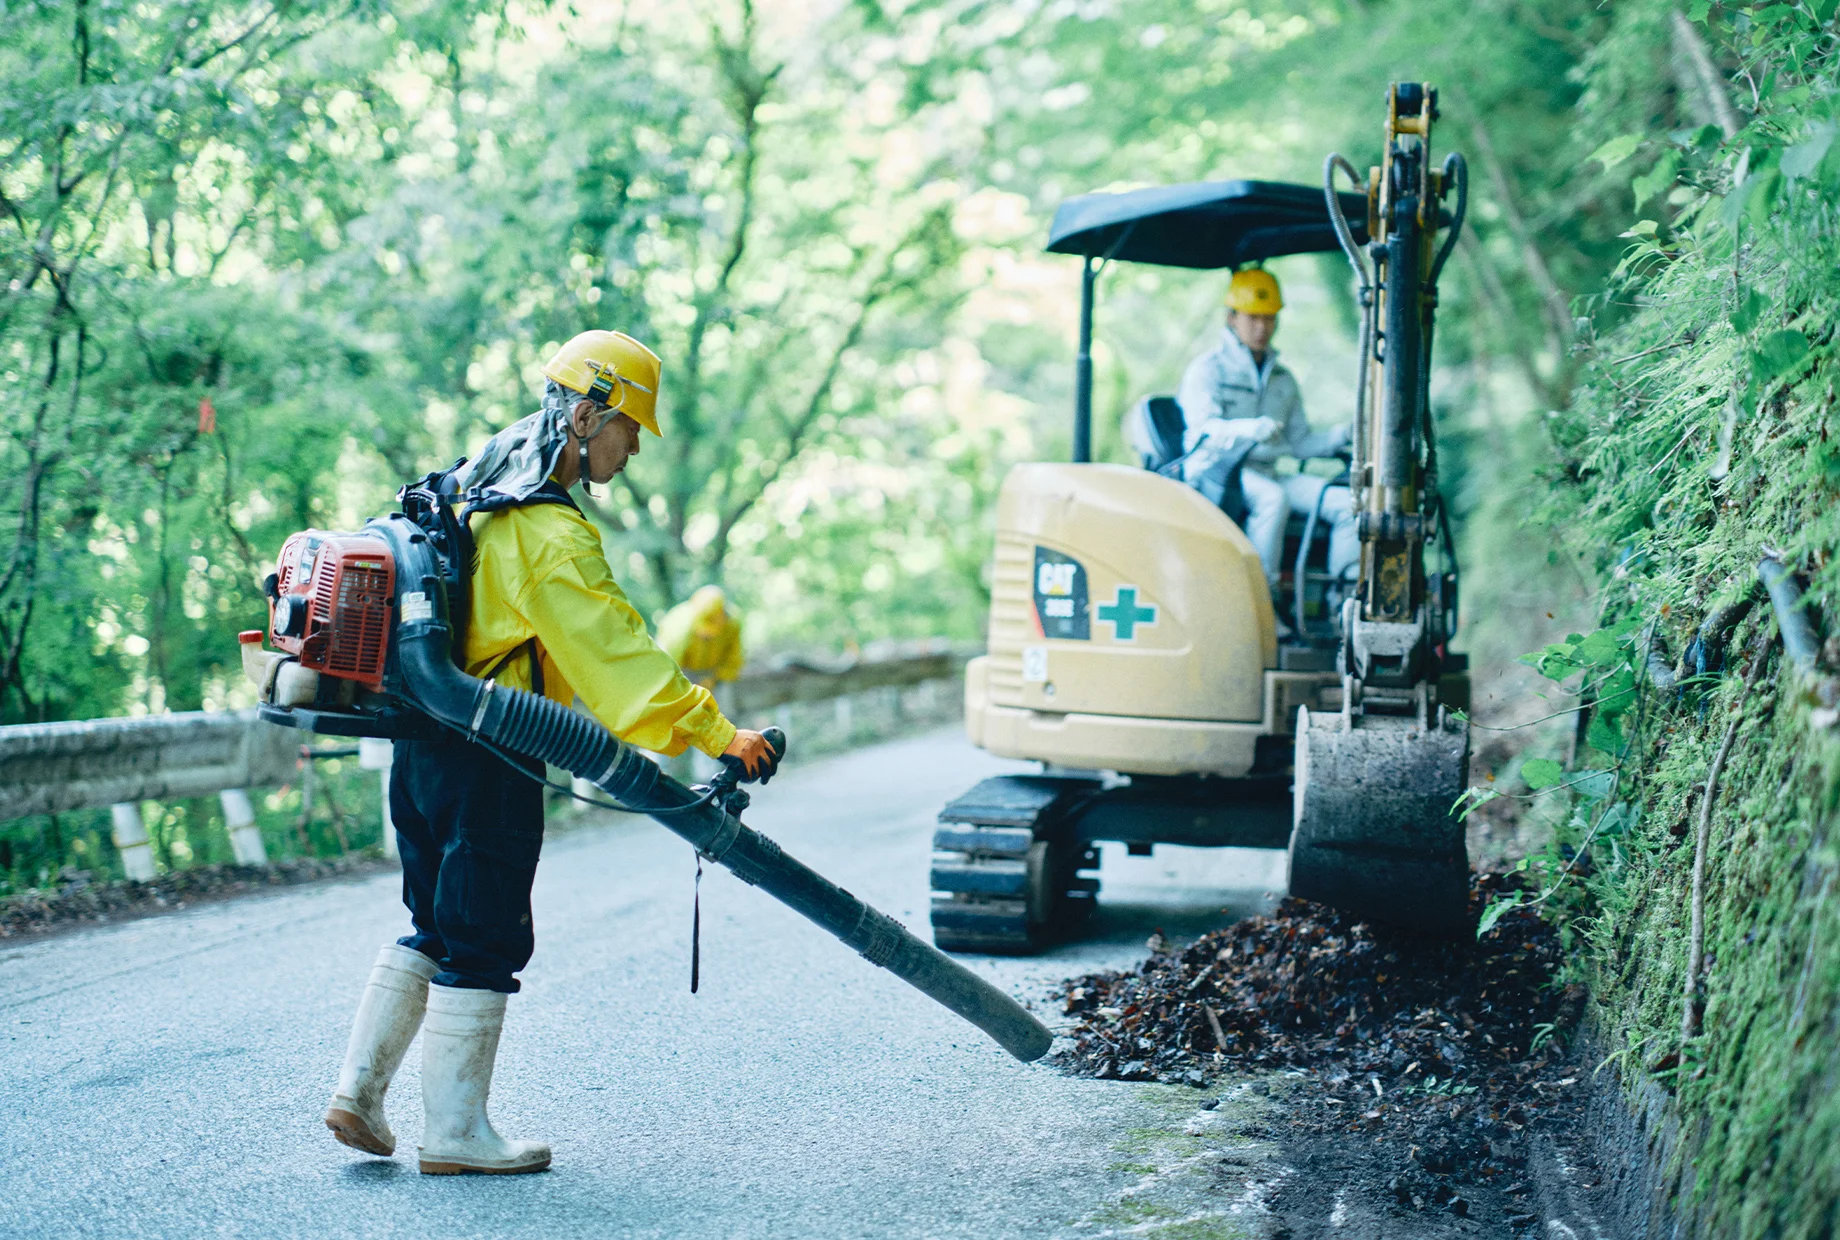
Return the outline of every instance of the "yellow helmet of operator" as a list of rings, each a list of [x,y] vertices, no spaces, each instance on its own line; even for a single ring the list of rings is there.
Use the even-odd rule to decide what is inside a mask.
[[[588,330],[565,342],[542,368],[546,378],[608,406],[612,411],[626,414],[641,426],[661,438],[655,405],[661,376],[661,360],[648,347],[622,332],[607,330]]]
[[[1282,309],[1283,303],[1279,285],[1274,276],[1262,268],[1247,268],[1234,273],[1224,302],[1228,308],[1242,313],[1258,315],[1275,315]]]

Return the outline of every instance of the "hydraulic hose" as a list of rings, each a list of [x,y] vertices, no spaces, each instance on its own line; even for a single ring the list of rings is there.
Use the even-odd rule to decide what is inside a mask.
[[[898,923],[788,855],[771,839],[745,826],[717,800],[698,804],[698,795],[664,773],[649,758],[621,742],[597,722],[543,697],[468,676],[455,667],[449,654],[450,632],[439,613],[427,619],[402,621],[396,631],[396,658],[404,692],[422,709],[453,728],[517,753],[544,760],[594,783],[624,805],[650,813],[654,820],[691,843],[704,857],[721,864],[829,932],[873,964],[883,967],[984,1031],[1020,1061],[1034,1061],[1048,1052],[1053,1034],[1011,997],[914,936]],[[398,557],[400,583],[414,582],[420,574],[405,571],[414,553]],[[391,539],[399,551],[410,551],[400,539]]]
[[[1335,173],[1339,170],[1359,188],[1361,179],[1351,163],[1339,154],[1332,154],[1325,160],[1323,175],[1325,204],[1338,240],[1356,276],[1361,318],[1358,349],[1359,365],[1351,439],[1354,466],[1350,478],[1351,501],[1355,510],[1360,512],[1365,506],[1362,475],[1369,456],[1367,407],[1374,348],[1374,274],[1356,242],[1335,186]]]
[[[1452,152],[1447,156],[1442,169],[1443,183],[1447,191],[1454,188],[1457,202],[1445,240],[1436,255],[1428,279],[1428,285],[1435,287],[1444,266],[1457,244],[1466,218],[1468,193],[1467,162],[1460,153]]]
[[[1362,180],[1354,166],[1338,152],[1327,157],[1323,167],[1323,185],[1326,208],[1339,244],[1355,272],[1360,287],[1364,292],[1372,287],[1373,277],[1357,245],[1334,183],[1335,173],[1340,170],[1358,190],[1364,192]]]

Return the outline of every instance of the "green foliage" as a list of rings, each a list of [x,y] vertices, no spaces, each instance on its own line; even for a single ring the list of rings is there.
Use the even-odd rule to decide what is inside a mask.
[[[1521,765],[1520,776],[1530,790],[1537,791],[1560,783],[1564,777],[1564,769],[1561,763],[1548,759],[1536,758],[1528,760]]]
[[[1589,158],[1599,163],[1607,170],[1614,168],[1635,153],[1644,140],[1642,134],[1624,134],[1608,140],[1591,153]]]
[[[1361,167],[1378,160],[1380,106],[1390,80],[1429,80],[1441,90],[1440,149],[1467,152],[1478,209],[1471,213],[1472,242],[1455,261],[1443,304],[1439,351],[1447,363],[1490,359],[1511,367],[1547,405],[1563,404],[1573,369],[1570,296],[1590,291],[1620,249],[1612,222],[1628,192],[1629,158],[1650,127],[1648,114],[1610,134],[1579,127],[1575,107],[1586,89],[1576,64],[1615,30],[1621,11],[1582,2],[1528,6],[1504,2],[1306,6],[1275,1],[1229,8],[1170,0],[1139,0],[1116,8],[1064,6],[1021,17],[990,6],[960,27],[947,52],[909,69],[908,99],[927,102],[970,87],[992,94],[991,178],[1032,196],[1044,213],[1069,192],[1100,186],[1253,175],[1319,184],[1324,154],[1341,149]],[[1671,89],[1665,63],[1629,74],[1631,92],[1660,97]],[[956,6],[936,2],[921,7],[956,13]],[[1590,165],[1595,150],[1613,158]]]
[[[1563,641],[1521,658],[1548,680],[1563,682],[1576,678],[1576,693],[1587,700],[1588,717],[1585,738],[1590,747],[1610,756],[1619,758],[1623,749],[1622,718],[1637,706],[1638,674],[1635,651],[1638,638],[1631,621],[1585,635],[1572,634]],[[1559,782],[1556,775],[1549,777],[1542,767],[1543,783],[1535,785],[1524,766],[1522,773],[1532,788]]]
[[[259,612],[255,567],[277,530],[319,517],[349,438],[365,426],[364,351],[337,317],[302,314],[296,298],[270,281],[233,276],[266,255],[278,270],[314,248],[300,239],[328,230],[335,201],[312,190],[331,183],[339,152],[324,140],[329,113],[383,63],[393,43],[355,9],[198,4],[179,9],[110,4],[11,6],[0,17],[0,340],[0,469],[11,479],[0,537],[0,720],[110,714],[133,702],[184,709],[217,699],[234,632]],[[206,435],[201,401],[221,410],[221,433]]]
[[[1477,163],[1473,235],[1446,280],[1453,401],[1479,407],[1448,433],[1444,465],[1459,519],[1515,504],[1496,370],[1516,372],[1537,401],[1562,402],[1574,363],[1567,300],[1615,257],[1610,211],[1653,143],[1555,188],[1548,173],[1555,149],[1579,164],[1610,135],[1572,131],[1581,88],[1565,69],[1607,25],[1590,5],[1535,15],[1508,4],[1341,12],[1274,3],[1224,17],[1154,0],[1094,13],[854,6],[822,19],[733,0],[683,20],[634,8],[595,24],[544,9],[309,7],[273,19],[231,2],[170,11],[113,4],[7,10],[0,231],[3,469],[27,484],[0,537],[0,719],[54,718],[240,701],[231,634],[261,615],[255,582],[290,528],[346,525],[384,507],[400,480],[455,458],[531,407],[543,350],[581,327],[615,322],[654,342],[666,359],[665,438],[590,509],[624,585],[651,611],[709,579],[726,578],[760,644],[845,644],[922,629],[972,637],[982,626],[989,504],[1007,462],[1065,450],[1067,333],[984,296],[1064,194],[1115,181],[1253,172],[1312,181],[1329,146],[1372,158],[1378,95],[1389,76],[1431,77],[1445,88],[1444,139]],[[1124,296],[1101,320],[1100,398],[1116,413],[1181,366],[1194,340],[1166,327],[1172,299],[1192,318],[1214,314],[1214,286],[1151,271],[1109,277]],[[1344,321],[1352,309],[1337,268],[1328,295]],[[1456,51],[1486,34],[1498,58]],[[1034,218],[992,225],[1022,200]]]
[[[1027,448],[941,399],[957,378],[940,365],[968,249],[950,157],[948,106],[911,116],[857,106],[894,49],[844,16],[799,19],[826,54],[794,57],[800,36],[767,33],[743,0],[685,22],[635,11],[610,26],[539,8],[509,18],[495,8],[100,4],[13,6],[0,20],[0,470],[21,482],[0,504],[0,722],[231,705],[245,700],[233,635],[263,616],[259,584],[285,534],[307,526],[348,527],[387,506],[401,481],[453,460],[535,405],[542,355],[578,329],[616,324],[650,341],[665,356],[664,439],[590,509],[628,591],[652,611],[725,574],[749,622],[752,643],[836,646],[915,631],[974,637],[984,612],[983,543],[999,463]],[[527,41],[521,22],[564,38]]]
[[[1520,906],[1526,897],[1524,892],[1514,891],[1491,900],[1478,920],[1476,935],[1478,939],[1486,936],[1506,913]]]
[[[1648,212],[1604,301],[1636,305],[1626,322],[1588,338],[1577,398],[1548,422],[1557,458],[1543,520],[1599,568],[1606,627],[1528,657],[1541,673],[1597,695],[1585,746],[1621,758],[1612,791],[1592,814],[1585,784],[1567,790],[1573,806],[1556,840],[1578,862],[1583,886],[1552,901],[1576,932],[1624,1072],[1639,1077],[1653,1064],[1682,1116],[1683,1204],[1705,1234],[1798,1237],[1830,1234],[1839,1205],[1832,1165],[1840,1111],[1829,1085],[1840,1059],[1831,1031],[1840,996],[1830,838],[1839,783],[1832,736],[1811,727],[1799,681],[1783,670],[1740,700],[1735,654],[1720,674],[1657,693],[1636,673],[1644,659],[1691,671],[1683,653],[1707,615],[1756,591],[1756,562],[1770,550],[1807,576],[1809,602],[1823,617],[1835,614],[1837,507],[1829,421],[1837,374],[1831,327],[1840,308],[1840,222],[1832,212],[1840,175],[1833,162],[1833,13],[1781,4],[1754,11],[1700,4],[1685,35],[1665,6],[1625,6],[1616,23],[1665,25],[1677,56],[1702,54],[1712,74],[1686,77],[1676,106],[1657,127],[1665,150],[1633,206]],[[1735,717],[1737,742],[1716,787],[1708,859],[1706,1034],[1683,1046],[1680,1033],[1693,841],[1710,760]],[[1626,133],[1621,103],[1605,88],[1651,49],[1610,41],[1591,64],[1586,106]],[[1764,606],[1725,641],[1731,651],[1772,626]]]

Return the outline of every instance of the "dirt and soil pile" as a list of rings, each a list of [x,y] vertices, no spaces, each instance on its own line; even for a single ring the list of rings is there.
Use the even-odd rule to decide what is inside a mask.
[[[1078,1016],[1074,1047],[1062,1056],[1064,1065],[1092,1076],[1142,1080],[1179,1078],[1196,1069],[1340,1066],[1351,1073],[1466,1079],[1524,1062],[1542,1032],[1560,1024],[1564,1002],[1551,984],[1560,958],[1556,933],[1532,911],[1510,909],[1480,941],[1445,942],[1398,936],[1320,905],[1290,898],[1270,917],[1254,917],[1204,936],[1183,950],[1158,950],[1135,972],[1093,974],[1066,982],[1060,994],[1066,1014]],[[1472,897],[1479,906],[1502,888],[1501,875],[1479,876]]]
[[[1405,1143],[1406,1155],[1381,1187],[1405,1207],[1465,1210],[1464,1185],[1489,1181],[1517,1197],[1521,1133],[1545,1116],[1566,1113],[1577,1078],[1562,1058],[1566,1033],[1582,1012],[1583,989],[1554,984],[1562,954],[1557,932],[1529,908],[1510,909],[1480,941],[1440,942],[1393,934],[1318,904],[1286,899],[1271,916],[1246,919],[1178,949],[1152,938],[1150,958],[1135,971],[1093,974],[1066,981],[1059,992],[1065,1013],[1078,1018],[1057,1061],[1069,1071],[1105,1078],[1205,1085],[1223,1073],[1262,1069],[1288,1070],[1291,1130],[1275,1137],[1334,1139],[1343,1135]],[[1476,914],[1517,880],[1487,873],[1474,879],[1472,901]]]

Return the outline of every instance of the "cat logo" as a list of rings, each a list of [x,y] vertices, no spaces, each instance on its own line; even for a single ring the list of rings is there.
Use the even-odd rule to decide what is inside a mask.
[[[1053,639],[1090,640],[1088,589],[1085,570],[1079,562],[1056,551],[1036,546],[1033,591],[1036,617],[1042,636]]]

